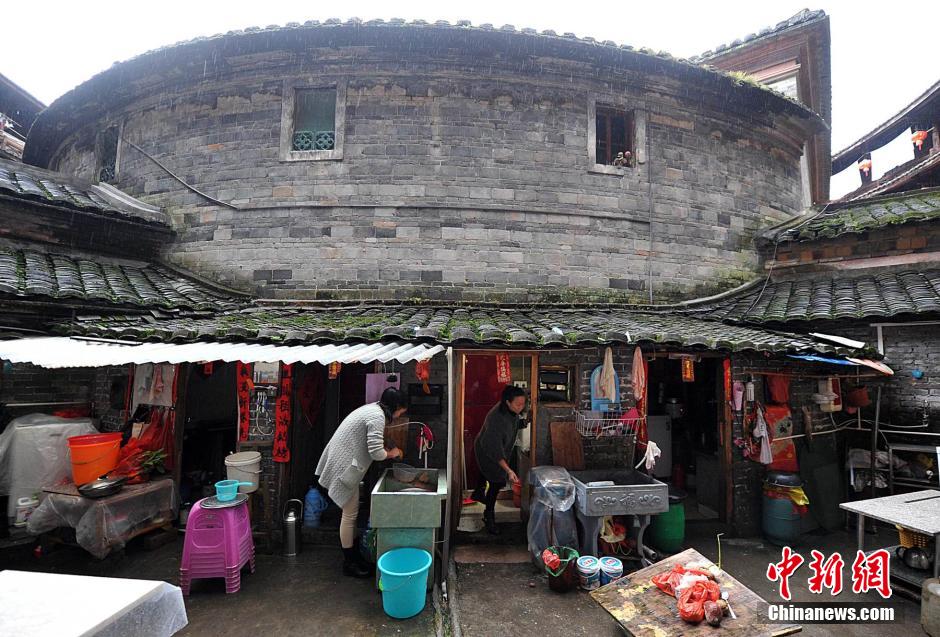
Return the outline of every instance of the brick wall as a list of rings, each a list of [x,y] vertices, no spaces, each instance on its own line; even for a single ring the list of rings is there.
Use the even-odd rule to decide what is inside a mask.
[[[272,53],[189,79],[138,78],[139,83],[159,87],[108,109],[108,117],[76,132],[58,152],[58,169],[85,175],[92,168],[93,133],[121,120],[124,138],[138,144],[191,185],[238,208],[220,207],[195,195],[130,146],[122,147],[117,186],[171,212],[180,235],[168,250],[169,259],[201,273],[273,297],[305,297],[515,299],[564,297],[646,298],[651,205],[648,171],[652,171],[653,277],[657,301],[723,289],[752,276],[758,262],[751,241],[759,226],[784,220],[801,208],[798,148],[771,114],[757,115],[725,99],[720,103],[670,79],[547,58],[536,64],[510,57],[479,60],[464,50],[418,50],[419,43],[393,57],[359,49],[319,50],[313,61]],[[319,82],[348,81],[343,160],[323,162],[278,161],[284,83]],[[589,98],[642,112],[650,160],[619,175],[594,173],[588,169]]]
[[[777,247],[776,255],[777,267],[793,265],[805,266],[817,263],[825,263],[882,257],[894,257],[925,253],[934,253],[940,251],[940,228],[935,224],[909,224],[900,226],[880,228],[876,231],[856,234],[849,234],[830,239],[798,243],[785,243]],[[768,261],[773,258],[773,246],[763,247],[762,252]]]
[[[93,392],[94,370],[90,368],[58,369],[47,369],[29,364],[10,364],[2,361],[0,371],[0,403],[18,403],[80,401],[90,402],[96,398]],[[11,408],[11,412],[17,415],[36,412],[48,413],[54,410],[78,406],[79,405],[59,405],[16,408]]]
[[[129,366],[113,366],[94,369],[94,383],[93,387],[96,407],[96,414],[100,419],[99,430],[104,431],[119,431],[131,416],[126,409],[112,409],[110,399],[112,384],[123,379],[129,383]],[[126,401],[122,400],[122,404]]]

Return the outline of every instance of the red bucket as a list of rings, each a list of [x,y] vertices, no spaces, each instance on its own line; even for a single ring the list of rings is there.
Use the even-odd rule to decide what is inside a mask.
[[[122,433],[105,433],[75,436],[68,438],[68,442],[71,460],[73,480],[76,485],[86,484],[108,473],[117,466],[119,457]]]

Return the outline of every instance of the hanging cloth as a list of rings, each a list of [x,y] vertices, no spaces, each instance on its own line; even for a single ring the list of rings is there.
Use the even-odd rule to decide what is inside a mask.
[[[785,404],[789,402],[789,379],[785,376],[781,374],[769,374],[766,378],[770,401],[779,404]]]
[[[759,407],[756,414],[756,423],[752,433],[755,438],[760,438],[761,442],[759,461],[763,464],[768,465],[773,462],[773,454],[771,448],[768,429],[762,411]]]
[[[612,403],[620,403],[619,388],[617,387],[616,374],[613,363],[613,355],[611,347],[607,347],[605,351],[603,365],[600,373],[597,378],[596,397],[607,399]]]
[[[254,386],[252,376],[251,365],[246,363],[238,362],[236,366],[236,382],[239,428],[239,441],[243,442],[248,440],[250,427],[250,413],[251,393]]]
[[[292,416],[292,392],[293,388],[292,365],[282,364],[279,385],[279,391],[275,406],[275,434],[272,452],[272,458],[274,462],[286,463],[290,461],[289,432]]]
[[[632,382],[638,416],[636,429],[637,437],[637,445],[641,448],[645,447],[649,439],[648,436],[646,414],[647,416],[648,364],[641,348],[637,346],[634,352],[632,368]]]

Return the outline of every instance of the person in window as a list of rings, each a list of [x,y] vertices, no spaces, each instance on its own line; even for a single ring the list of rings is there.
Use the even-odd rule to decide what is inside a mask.
[[[526,407],[526,396],[524,391],[516,386],[508,385],[503,390],[500,402],[492,408],[486,417],[483,425],[475,440],[474,448],[478,466],[481,473],[488,483],[488,487],[484,493],[483,485],[476,488],[472,497],[485,505],[483,518],[488,532],[495,535],[499,533],[495,520],[495,505],[499,491],[509,482],[516,483],[520,481],[507,462],[515,443],[520,423],[520,415]]]
[[[385,450],[384,428],[407,411],[405,394],[396,388],[386,388],[378,402],[365,405],[352,412],[343,420],[325,448],[315,471],[321,486],[327,490],[330,498],[342,508],[340,528],[340,541],[344,553],[343,574],[354,577],[369,577],[373,571],[372,566],[363,559],[355,544],[356,523],[359,507],[359,485],[373,461],[402,458],[402,451],[395,447]]]

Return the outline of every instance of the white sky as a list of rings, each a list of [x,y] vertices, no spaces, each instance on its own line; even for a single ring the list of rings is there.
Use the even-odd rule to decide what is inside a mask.
[[[39,2],[29,8],[39,15],[32,19],[29,9],[5,25],[0,42],[0,71],[47,103],[111,65],[151,49],[183,40],[246,27],[351,17],[444,20],[548,29],[666,51],[681,57],[691,56],[779,22],[804,8],[823,9],[830,15],[832,40],[833,151],[843,148],[905,106],[940,77],[940,60],[931,31],[940,21],[940,1],[894,0],[888,3],[844,0],[822,1],[807,6],[807,0],[680,2],[671,0],[643,3],[627,0],[585,3],[541,1],[479,0],[472,2],[346,0],[340,3],[261,0],[128,2],[108,0],[93,3],[58,0]],[[907,135],[873,157],[875,176],[913,156]],[[833,179],[832,196],[836,197],[860,185],[854,166]]]

